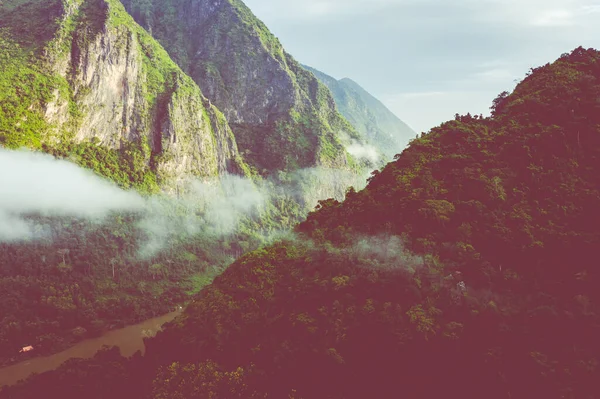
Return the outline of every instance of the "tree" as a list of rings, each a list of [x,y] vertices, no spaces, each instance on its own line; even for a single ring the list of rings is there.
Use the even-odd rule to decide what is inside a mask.
[[[502,113],[503,112],[503,108],[506,104],[510,93],[508,91],[504,91],[498,95],[493,101],[492,105],[490,108],[492,112],[492,116],[496,116]]]

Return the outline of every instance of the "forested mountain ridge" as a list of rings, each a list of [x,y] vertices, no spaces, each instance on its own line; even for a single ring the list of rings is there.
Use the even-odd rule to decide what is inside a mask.
[[[199,85],[208,98],[224,113],[230,123],[241,151],[248,162],[262,173],[314,166],[353,168],[354,160],[344,150],[345,143],[340,131],[355,139],[362,140],[356,131],[336,110],[334,101],[329,90],[302,67],[283,47],[279,41],[245,4],[238,0],[123,0],[124,5],[135,19],[158,39],[173,58]]]
[[[311,72],[331,90],[339,111],[353,126],[390,160],[407,146],[409,141],[415,137],[416,133],[379,101],[357,83],[347,77],[339,80],[304,64],[303,67]]]
[[[238,151],[234,137],[223,114],[204,97],[198,87],[169,57],[159,44],[129,16],[118,0],[31,0],[3,6],[0,10],[1,69],[0,78],[0,144],[9,148],[28,147],[71,158],[126,187],[133,186],[146,191],[156,191],[159,186],[171,186],[190,175],[208,177],[226,173],[248,174],[248,170]]]
[[[599,363],[600,357],[598,291],[599,275],[595,257],[600,240],[600,178],[596,172],[600,166],[600,51],[578,48],[553,63],[532,70],[510,95],[504,93],[494,100],[490,119],[460,115],[412,141],[397,159],[374,173],[364,191],[349,189],[345,201],[325,200],[297,229],[299,237],[244,255],[198,295],[182,316],[147,344],[147,356],[126,361],[107,352],[90,361],[78,362],[4,392],[4,397],[26,398],[51,389],[67,398],[89,393],[98,397],[135,395],[150,398],[263,397],[317,398],[411,397],[432,398],[455,396],[470,398],[597,398],[600,394]],[[112,374],[87,371],[103,367]],[[90,392],[84,386],[99,387]]]

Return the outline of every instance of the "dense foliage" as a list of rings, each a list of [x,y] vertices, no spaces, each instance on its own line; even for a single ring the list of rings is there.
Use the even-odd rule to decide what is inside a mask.
[[[242,254],[255,249],[292,228],[308,211],[320,196],[335,193],[337,185],[351,184],[350,173],[328,175],[323,171],[311,173],[291,174],[281,173],[279,178],[255,183],[236,177],[222,178],[221,185],[207,186],[178,200],[167,196],[152,195],[146,198],[146,209],[133,213],[113,213],[104,219],[31,215],[28,219],[40,233],[35,241],[0,243],[0,365],[22,360],[26,357],[53,353],[82,339],[98,335],[110,328],[120,327],[169,312],[177,305],[187,302],[216,275]],[[257,203],[238,209],[235,205],[241,190],[251,190]],[[26,355],[18,354],[20,348],[34,344],[36,351]]]
[[[51,230],[45,239],[29,243],[0,243],[0,364],[24,358],[17,353],[22,346],[33,345],[37,349],[32,355],[50,354],[84,338],[96,336],[111,328],[119,327],[166,313],[185,302],[205,284],[209,282],[219,268],[226,266],[232,258],[232,251],[219,250],[219,243],[200,236],[162,251],[159,255],[142,259],[137,255],[145,234],[137,226],[139,215],[116,215],[104,223],[79,219],[55,218],[51,220],[37,220],[38,225]],[[213,251],[209,255],[205,251],[209,248]]]
[[[579,48],[554,63],[533,70],[510,96],[503,95],[494,102],[493,118],[459,116],[416,140],[392,163],[374,174],[368,187],[360,192],[349,191],[344,203],[328,200],[297,229],[305,236],[334,247],[355,248],[357,237],[375,235],[401,237],[411,251],[424,255],[424,266],[412,273],[399,262],[391,268],[336,256],[336,250],[303,250],[301,245],[290,243],[242,258],[201,295],[207,300],[192,304],[179,326],[158,337],[151,352],[170,361],[196,362],[199,353],[229,369],[253,363],[263,373],[255,385],[276,397],[293,388],[306,397],[390,397],[400,392],[410,397],[436,397],[453,392],[464,397],[553,397],[590,398],[599,395],[598,372],[598,272],[594,256],[599,244],[600,168],[600,102],[600,52]],[[160,352],[170,342],[170,353]]]
[[[395,162],[374,173],[367,188],[358,192],[350,188],[344,202],[327,199],[297,229],[299,237],[242,256],[199,295],[182,316],[147,344],[148,349],[136,380],[138,396],[158,398],[259,397],[322,398],[408,397],[525,398],[595,398],[600,395],[598,293],[599,275],[595,256],[600,243],[600,111],[600,52],[579,48],[550,64],[534,69],[510,95],[503,94],[494,101],[492,118],[459,116],[413,141]],[[35,378],[29,383],[5,391],[8,397],[33,397],[44,390],[60,389],[64,397],[76,397],[77,381],[91,384],[103,377],[87,373],[77,378],[68,365],[55,373],[60,379]],[[100,359],[89,362],[110,369],[110,365]],[[117,390],[111,396],[128,394]]]

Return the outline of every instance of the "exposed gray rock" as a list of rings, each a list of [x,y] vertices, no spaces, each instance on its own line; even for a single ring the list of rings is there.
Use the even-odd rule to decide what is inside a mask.
[[[68,82],[70,97],[58,89],[54,91],[54,99],[45,104],[43,112],[50,128],[46,138],[48,142],[56,144],[62,141],[87,142],[94,140],[102,146],[117,149],[128,143],[138,143],[144,151],[146,163],[153,168],[161,183],[166,189],[191,176],[213,176],[224,173],[245,173],[245,166],[238,152],[234,136],[223,114],[204,97],[198,86],[171,61],[167,54],[146,31],[139,27],[116,0],[62,0],[64,11],[54,38],[45,45],[43,64],[50,74],[61,77]]]
[[[317,165],[348,167],[351,161],[342,144],[340,133],[357,138],[357,131],[337,112],[331,93],[314,76],[303,69],[283,48],[279,42],[242,2],[237,0],[122,0],[128,11],[157,38],[173,58],[199,85],[205,94],[226,116],[235,134],[237,143],[249,162],[261,171],[269,171]]]

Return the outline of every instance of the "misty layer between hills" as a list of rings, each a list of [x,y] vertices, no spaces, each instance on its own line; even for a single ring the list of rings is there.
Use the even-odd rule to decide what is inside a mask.
[[[126,214],[134,216],[136,227],[144,237],[138,249],[138,255],[142,257],[153,256],[172,241],[201,234],[217,238],[234,234],[241,224],[254,221],[261,227],[257,233],[265,240],[280,236],[294,221],[285,222],[283,215],[279,228],[272,223],[268,226],[261,222],[266,215],[280,212],[284,203],[296,203],[304,214],[314,207],[319,199],[330,198],[343,199],[346,188],[351,185],[360,190],[366,183],[366,175],[360,176],[347,171],[316,167],[288,173],[280,172],[277,176],[267,180],[253,181],[247,178],[234,175],[225,175],[215,179],[190,180],[182,193],[176,197],[163,194],[143,196],[134,191],[125,191],[109,181],[66,160],[59,160],[47,154],[0,149],[0,168],[8,173],[0,174],[0,243],[12,243],[35,240],[52,241],[52,225],[65,217],[80,219],[93,224],[101,224]]]

